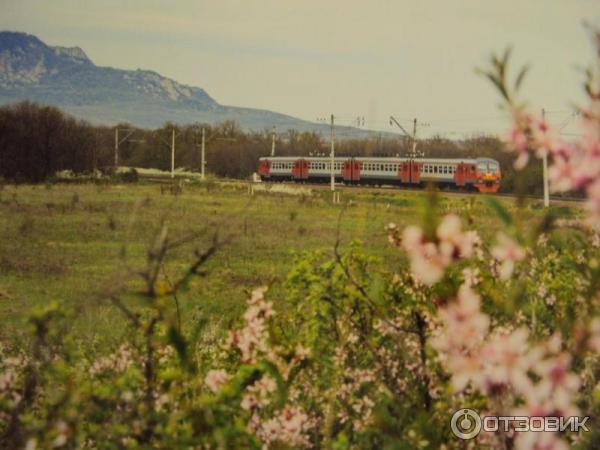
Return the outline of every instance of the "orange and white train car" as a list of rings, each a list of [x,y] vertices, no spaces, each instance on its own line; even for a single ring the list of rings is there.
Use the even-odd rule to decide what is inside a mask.
[[[334,161],[334,174],[336,181],[351,184],[370,184],[415,185],[432,184],[461,187],[471,187],[482,192],[497,192],[500,187],[501,171],[498,161],[488,158],[460,159],[430,158],[370,157],[337,157]],[[331,160],[327,157],[264,157],[259,160],[258,173],[263,181],[328,182],[331,176]]]

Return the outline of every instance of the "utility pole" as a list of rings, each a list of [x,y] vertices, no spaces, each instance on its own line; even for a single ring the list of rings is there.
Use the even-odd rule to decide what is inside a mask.
[[[417,141],[416,143],[417,124],[417,118],[414,118],[413,125],[413,133],[412,152],[412,156],[414,159],[417,155],[416,154],[416,147]]]
[[[544,201],[544,207],[548,208],[550,204],[549,193],[548,167],[548,160],[547,151],[544,151],[543,156],[543,179]],[[542,120],[545,121],[545,109],[542,109]]]
[[[331,176],[331,191],[334,192],[335,190],[335,172],[334,168],[335,156],[335,141],[334,120],[334,116],[335,115],[331,114],[331,149],[330,156],[331,172],[330,170]]]
[[[134,142],[144,142],[144,140],[137,140],[129,139],[136,130],[135,129],[125,128],[121,130],[127,132],[124,138],[119,139],[119,129],[118,125],[115,129],[115,145],[114,164],[117,169],[119,162],[119,145],[125,141]]]
[[[413,123],[413,132],[411,136],[408,132],[399,122],[395,117],[391,116],[389,121],[390,125],[395,124],[404,134],[407,137],[412,140],[412,148],[408,156],[410,158],[416,158],[419,156],[416,151],[417,141],[416,134],[417,136],[417,118],[414,118]],[[425,123],[421,123],[420,126],[425,127],[429,126],[431,124]],[[423,157],[424,153],[422,152],[420,156]]]
[[[271,157],[274,157],[275,155],[275,127],[274,125],[272,132],[272,140],[271,153]]]
[[[175,165],[175,129],[174,126],[172,130],[171,151],[171,177],[173,180],[175,173],[174,175]]]
[[[201,179],[204,180],[205,178],[205,128],[202,128],[202,132],[201,153]]]
[[[118,167],[118,148],[119,144],[118,131],[118,127],[116,127],[115,130],[115,147],[114,162],[115,168]]]

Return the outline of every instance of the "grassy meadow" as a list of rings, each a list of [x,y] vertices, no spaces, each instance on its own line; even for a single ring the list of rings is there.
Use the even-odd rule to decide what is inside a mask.
[[[290,193],[261,190],[249,196],[247,183],[225,182],[185,186],[181,193],[174,195],[159,184],[146,183],[114,185],[73,184],[5,186],[0,193],[0,339],[18,339],[25,334],[25,319],[33,308],[56,301],[78,311],[72,325],[76,334],[91,345],[103,345],[122,336],[126,328],[125,320],[106,298],[113,288],[123,283],[135,289],[137,281],[133,271],[144,268],[148,250],[165,224],[171,239],[180,239],[194,232],[200,233],[198,239],[176,248],[168,257],[163,276],[167,280],[176,279],[194,259],[194,250],[208,247],[215,231],[225,243],[208,263],[205,277],[193,281],[190,289],[178,297],[183,326],[188,326],[200,318],[207,319],[216,332],[229,326],[244,309],[248,291],[259,285],[269,285],[276,294],[294,262],[294,253],[319,250],[332,255],[338,234],[342,249],[357,239],[370,255],[378,257],[390,269],[404,263],[401,253],[389,245],[385,225],[392,221],[400,225],[418,222],[425,193],[417,191],[342,189],[342,205],[333,205],[328,189],[294,191]],[[485,239],[493,235],[502,225],[480,196],[462,196],[454,194],[440,197],[440,210],[466,216]],[[500,199],[525,224],[539,220],[542,211],[537,203],[518,205],[514,199]]]

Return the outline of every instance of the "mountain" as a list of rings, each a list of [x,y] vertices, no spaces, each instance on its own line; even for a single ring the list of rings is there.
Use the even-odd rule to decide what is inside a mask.
[[[201,88],[184,85],[152,71],[138,69],[134,71],[96,66],[81,48],[52,47],[47,45],[35,36],[16,32],[0,32],[0,105],[27,100],[56,106],[76,116],[97,124],[112,125],[119,122],[129,122],[138,126],[152,128],[160,126],[169,121],[180,123],[204,122],[212,124],[232,119],[245,129],[258,131],[275,126],[279,130],[296,129],[300,131],[317,131],[327,135],[329,129],[326,125],[313,123],[282,114],[265,110],[221,105]],[[344,127],[343,135],[354,137],[366,137],[371,132],[350,127]]]

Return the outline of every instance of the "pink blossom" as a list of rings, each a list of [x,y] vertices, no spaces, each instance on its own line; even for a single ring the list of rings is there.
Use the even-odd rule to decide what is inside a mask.
[[[510,386],[520,393],[527,391],[531,385],[527,373],[533,361],[527,352],[528,348],[527,340],[529,335],[527,329],[521,328],[507,334],[497,333],[491,336],[483,347],[481,353],[481,357],[483,362],[482,373],[482,384],[481,388],[489,392],[494,390],[499,387]]]
[[[529,432],[527,433],[517,433],[515,441],[515,450],[568,450],[569,446],[558,436],[554,433],[548,432]]]
[[[205,380],[206,385],[211,391],[215,393],[219,391],[222,387],[224,385],[230,380],[230,375],[224,370],[210,370],[207,374]]]
[[[514,270],[515,263],[523,260],[526,255],[524,249],[515,241],[502,232],[499,232],[497,236],[497,245],[491,249],[491,253],[494,258],[500,262],[499,274],[501,279],[506,280],[510,278]]]
[[[435,284],[443,277],[446,269],[453,261],[462,258],[470,258],[473,254],[475,249],[480,243],[479,236],[474,232],[462,233],[461,228],[461,222],[459,217],[455,215],[446,215],[442,220],[436,231],[436,239],[432,241],[428,240],[421,229],[415,226],[410,226],[405,229],[402,235],[402,246],[409,256],[411,265],[411,269],[418,281],[428,285]]]
[[[267,348],[266,321],[276,313],[273,309],[272,303],[264,300],[265,287],[254,290],[248,302],[248,307],[243,316],[246,325],[240,330],[230,332],[227,342],[227,347],[236,347],[241,353],[242,362],[247,363],[254,363],[259,353],[265,353]]]
[[[308,416],[302,409],[290,406],[286,406],[283,410],[278,411],[274,417],[265,421],[260,421],[257,417],[251,420],[251,428],[254,429],[258,437],[266,444],[266,448],[270,448],[269,444],[277,443],[281,443],[294,448],[300,448],[307,447],[309,443],[307,434],[309,429],[310,423]]]
[[[462,274],[465,286],[472,288],[476,286],[480,281],[479,276],[480,272],[478,268],[468,268],[463,269]]]

